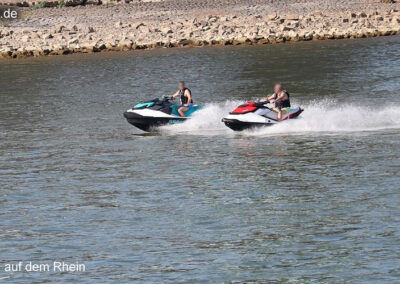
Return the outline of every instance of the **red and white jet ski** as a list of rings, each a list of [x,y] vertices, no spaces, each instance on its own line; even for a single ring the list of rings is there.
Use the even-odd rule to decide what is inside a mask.
[[[278,113],[271,108],[266,105],[270,102],[266,101],[261,102],[248,102],[243,104],[239,106],[235,109],[227,116],[222,119],[226,126],[230,128],[235,131],[241,131],[247,129],[258,127],[271,126],[285,120],[296,118],[304,111],[299,107],[291,108],[289,113],[287,113],[283,116],[281,121],[278,121]]]

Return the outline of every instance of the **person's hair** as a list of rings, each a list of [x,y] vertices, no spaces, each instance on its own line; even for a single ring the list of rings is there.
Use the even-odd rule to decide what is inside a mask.
[[[184,81],[179,81],[179,84],[183,84],[184,85],[185,84]]]

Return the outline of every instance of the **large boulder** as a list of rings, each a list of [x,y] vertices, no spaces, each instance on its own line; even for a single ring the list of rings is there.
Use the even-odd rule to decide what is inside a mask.
[[[119,47],[122,49],[131,49],[133,44],[132,40],[126,39],[124,40],[123,40],[119,43]]]

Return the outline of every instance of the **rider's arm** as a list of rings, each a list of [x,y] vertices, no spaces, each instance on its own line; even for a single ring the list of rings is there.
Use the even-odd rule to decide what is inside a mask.
[[[188,98],[187,103],[188,106],[192,101],[192,99],[190,91],[186,90],[185,93],[186,97]]]
[[[274,99],[275,94],[273,94],[265,98],[265,100],[269,100],[267,101]]]
[[[174,98],[179,95],[179,91],[178,91],[171,96],[173,98]]]

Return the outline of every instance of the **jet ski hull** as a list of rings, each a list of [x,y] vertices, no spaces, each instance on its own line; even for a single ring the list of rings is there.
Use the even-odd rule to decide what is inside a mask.
[[[277,123],[265,123],[249,122],[243,121],[236,119],[223,118],[222,121],[226,126],[235,131],[243,131],[248,129],[264,127],[269,126],[276,124]]]
[[[179,123],[185,121],[187,118],[171,116],[165,117],[158,117],[146,116],[130,111],[125,111],[124,116],[130,124],[144,131],[149,132],[158,127],[163,125]]]

